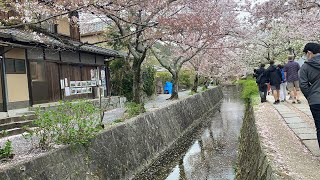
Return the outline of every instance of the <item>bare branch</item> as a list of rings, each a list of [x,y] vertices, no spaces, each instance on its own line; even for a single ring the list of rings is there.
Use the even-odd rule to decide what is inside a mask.
[[[168,70],[171,71],[171,67],[165,63],[164,64],[164,60],[155,52],[153,48],[151,48],[151,51],[156,59],[157,59],[160,64]]]

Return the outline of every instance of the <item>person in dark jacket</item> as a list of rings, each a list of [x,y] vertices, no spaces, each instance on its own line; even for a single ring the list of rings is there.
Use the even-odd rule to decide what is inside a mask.
[[[275,65],[274,61],[270,61],[270,65],[266,71],[267,71],[267,76],[268,82],[270,82],[272,92],[273,90],[273,95],[275,100],[274,104],[279,104],[280,102],[280,86],[283,80],[282,79],[282,75],[280,69]]]
[[[302,66],[300,70],[300,75],[299,79],[300,83],[300,88],[302,92],[308,101],[314,120],[317,132],[317,137],[319,145],[320,147],[320,79],[320,44],[314,43],[309,43],[305,45],[303,52],[305,53],[308,60]]]
[[[267,84],[268,82],[266,74],[265,65],[266,64],[261,64],[259,69],[257,71],[256,69],[255,75],[257,79],[257,81],[256,81],[259,88],[260,97],[261,99],[261,103],[267,102],[266,98],[267,94],[267,88],[268,90]]]

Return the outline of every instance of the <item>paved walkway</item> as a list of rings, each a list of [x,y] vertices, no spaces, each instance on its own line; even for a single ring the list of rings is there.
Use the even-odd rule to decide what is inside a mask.
[[[145,103],[145,107],[147,111],[153,111],[164,107],[177,101],[178,100],[165,100],[168,99],[171,95],[169,94],[159,94],[154,100],[148,101],[149,102]],[[118,119],[124,118],[123,117],[125,113],[125,108],[118,108],[110,111],[105,112],[104,115],[103,123],[106,124],[108,124]],[[186,98],[190,96],[190,90],[186,90],[188,91],[179,92],[179,100]],[[198,89],[199,94],[201,91],[202,93],[202,89],[200,86]],[[209,88],[213,88],[211,85]]]
[[[320,151],[317,139],[316,132],[314,124],[313,124],[309,122],[313,122],[313,118],[310,110],[306,100],[305,98],[301,98],[303,103],[299,104],[293,104],[289,101],[275,105],[272,104],[273,106],[278,112],[282,117],[288,126],[295,134],[306,147],[310,150],[312,154],[316,156],[320,156]],[[275,101],[274,100],[272,96],[268,96],[267,100],[271,103]],[[302,116],[305,115],[305,117]]]

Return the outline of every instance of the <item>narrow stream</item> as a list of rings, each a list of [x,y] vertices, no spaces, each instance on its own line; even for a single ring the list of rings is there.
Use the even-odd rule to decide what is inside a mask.
[[[176,147],[171,154],[164,159],[170,159],[159,163],[155,166],[148,167],[148,169],[136,177],[135,179],[184,180],[199,180],[234,179],[235,175],[234,168],[236,163],[237,155],[238,138],[240,134],[240,130],[244,113],[244,103],[240,100],[238,91],[236,87],[231,87],[227,88],[224,88],[224,94],[225,96],[220,107],[220,111],[210,113],[203,119],[201,127],[193,132],[194,135],[181,147]]]

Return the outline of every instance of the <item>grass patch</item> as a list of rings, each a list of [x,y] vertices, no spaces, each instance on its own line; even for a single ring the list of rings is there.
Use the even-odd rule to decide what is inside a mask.
[[[196,94],[198,93],[191,90],[189,93],[190,97],[191,96],[195,94]]]
[[[254,107],[259,104],[260,104],[260,102],[261,100],[259,95],[253,95],[251,99],[251,102]]]
[[[124,122],[126,120],[124,119],[117,119],[115,120],[110,124],[113,125]]]
[[[239,80],[238,82],[241,86],[242,84],[243,89],[241,94],[241,98],[245,100],[247,102],[254,102],[258,100],[259,90],[255,80],[252,78],[248,78],[250,79],[243,80]]]
[[[144,109],[144,104],[139,104],[132,102],[130,102],[126,104],[126,113],[128,113],[128,118],[131,118],[137,116],[141,113],[147,112],[146,111],[145,107]]]
[[[207,86],[203,86],[202,89],[202,91],[204,91],[208,90],[208,87]]]

